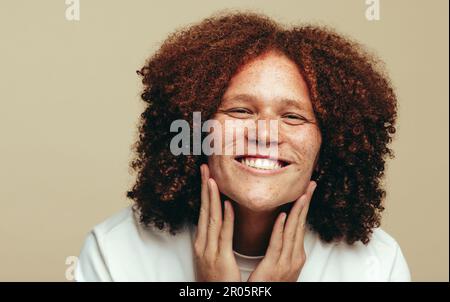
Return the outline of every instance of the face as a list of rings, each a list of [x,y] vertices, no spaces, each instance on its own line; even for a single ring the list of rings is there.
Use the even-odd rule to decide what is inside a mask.
[[[231,155],[210,155],[208,161],[211,176],[217,182],[220,192],[243,207],[253,211],[270,211],[284,204],[294,201],[305,192],[317,161],[321,143],[321,137],[307,87],[295,63],[282,54],[271,51],[255,59],[241,68],[231,80],[217,112],[212,118],[220,122],[224,133],[231,130],[225,127],[225,122],[241,120],[256,123],[256,137],[246,128],[237,126],[233,130],[237,135],[243,135],[246,146],[244,152]],[[256,145],[265,140],[266,144],[272,143],[277,149],[277,156],[269,156],[256,148],[256,153],[248,152],[250,144]],[[269,120],[276,120],[278,132],[276,136],[270,137]],[[236,145],[236,138],[228,141],[224,139],[222,144]]]

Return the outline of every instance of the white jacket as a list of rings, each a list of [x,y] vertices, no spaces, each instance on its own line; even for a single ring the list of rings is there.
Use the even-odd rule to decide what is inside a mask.
[[[196,226],[186,227],[174,236],[167,232],[151,227],[145,228],[138,221],[138,217],[130,206],[96,226],[87,236],[75,270],[75,280],[80,281],[195,281],[193,254],[193,240]],[[305,235],[305,242],[306,262],[299,277],[298,282],[311,281],[410,281],[410,271],[399,246],[393,238],[378,227],[373,233],[371,240],[367,246],[360,242],[350,245],[343,242],[335,243],[324,243],[315,232],[308,230]],[[247,280],[248,276],[262,257],[249,257],[235,253],[241,272],[242,280]]]

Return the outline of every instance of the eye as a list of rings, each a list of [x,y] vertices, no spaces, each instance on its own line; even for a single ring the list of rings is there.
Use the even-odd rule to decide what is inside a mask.
[[[283,114],[282,118],[285,119],[288,124],[299,125],[305,123],[303,122],[308,122],[308,120],[302,116],[297,114],[291,113],[289,113],[284,115]]]
[[[241,107],[237,107],[239,108],[233,108],[221,111],[226,114],[227,114],[232,117],[237,118],[245,118],[249,117],[252,113],[249,109]]]

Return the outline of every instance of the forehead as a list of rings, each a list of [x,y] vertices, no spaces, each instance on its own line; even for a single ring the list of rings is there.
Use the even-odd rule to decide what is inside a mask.
[[[272,51],[258,57],[240,68],[238,72],[233,76],[223,97],[223,101],[253,99],[270,102],[277,100],[290,100],[309,101],[309,92],[306,84],[297,65],[282,53]],[[244,94],[248,98],[241,98]]]

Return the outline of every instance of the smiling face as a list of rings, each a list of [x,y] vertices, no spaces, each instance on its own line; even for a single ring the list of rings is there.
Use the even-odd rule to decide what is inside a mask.
[[[236,138],[242,133],[246,144],[257,144],[265,139],[267,143],[271,142],[276,145],[278,156],[264,159],[259,150],[251,155],[246,147],[245,152],[232,155],[211,155],[208,160],[208,164],[212,178],[217,182],[220,192],[240,205],[253,211],[270,211],[282,205],[295,200],[305,192],[316,164],[321,143],[320,131],[317,125],[307,86],[300,73],[296,64],[281,53],[270,51],[243,66],[231,80],[217,112],[212,118],[221,123],[224,130],[226,121],[240,120],[250,122],[264,121],[267,130],[270,120],[277,120],[278,137],[270,137],[270,131],[263,131],[262,127],[256,127],[256,137],[252,137],[244,127],[235,127]],[[236,146],[236,140],[232,140],[231,144]]]

